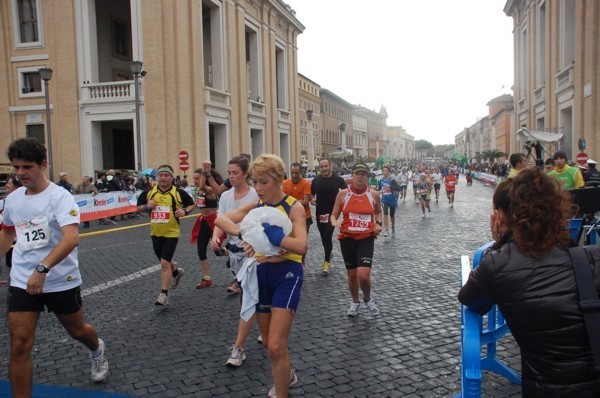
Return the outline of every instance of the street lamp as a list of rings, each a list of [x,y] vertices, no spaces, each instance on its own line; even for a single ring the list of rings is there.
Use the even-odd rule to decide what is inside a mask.
[[[138,172],[142,170],[142,160],[141,137],[140,112],[139,97],[139,79],[147,74],[142,70],[143,62],[141,61],[133,61],[130,65],[130,69],[134,76],[135,107],[136,131],[136,148],[137,168]]]
[[[315,170],[314,169],[314,153],[313,136],[312,119],[313,111],[311,110],[306,110],[306,114],[308,119],[308,165],[309,171]]]
[[[46,122],[47,131],[48,165],[49,175],[50,181],[54,181],[53,174],[52,140],[51,131],[50,104],[49,106],[49,88],[48,83],[52,76],[53,70],[50,68],[43,67],[45,68],[39,68],[38,70],[40,77],[44,82],[45,96],[45,100]]]

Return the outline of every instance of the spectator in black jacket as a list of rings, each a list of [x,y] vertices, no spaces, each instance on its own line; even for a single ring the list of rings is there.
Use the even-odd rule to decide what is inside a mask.
[[[73,186],[68,181],[68,174],[64,171],[59,173],[59,180],[57,184],[59,186],[65,189],[70,193],[73,193]]]
[[[579,298],[571,260],[567,248],[573,243],[565,227],[571,208],[570,197],[566,191],[561,191],[553,179],[537,168],[527,168],[512,179],[506,180],[497,187],[493,199],[494,210],[490,220],[492,236],[496,242],[492,249],[485,254],[479,266],[472,271],[467,282],[460,291],[458,300],[480,314],[488,312],[492,304],[497,304],[521,350],[522,372],[522,397],[598,397],[600,392],[600,372],[594,369],[594,359],[579,303]],[[596,288],[600,293],[600,247],[588,245],[585,249],[593,274]]]

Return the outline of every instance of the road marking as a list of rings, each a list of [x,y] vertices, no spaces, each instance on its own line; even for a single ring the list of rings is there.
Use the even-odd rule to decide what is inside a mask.
[[[81,290],[81,296],[84,297],[122,284],[137,279],[154,272],[161,270],[161,266],[162,265],[158,264],[136,272],[125,276],[88,288]]]

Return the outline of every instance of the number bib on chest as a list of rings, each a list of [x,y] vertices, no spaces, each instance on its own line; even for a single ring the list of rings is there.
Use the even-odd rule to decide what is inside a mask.
[[[196,206],[200,208],[206,207],[206,198],[201,196],[199,197],[198,197],[196,202]]]
[[[168,223],[170,218],[170,207],[168,206],[156,206],[156,207],[152,209],[151,216],[151,223]]]
[[[372,218],[370,214],[366,215],[362,214],[349,213],[349,223],[348,230],[351,231],[363,232],[371,230],[372,225]]]
[[[29,221],[24,221],[16,223],[15,226],[17,237],[17,244],[22,251],[26,251],[44,247],[49,244],[50,232],[48,220],[47,216],[43,216],[41,217],[35,218]]]
[[[318,215],[319,219],[319,223],[329,223],[330,219],[330,215],[328,214]]]

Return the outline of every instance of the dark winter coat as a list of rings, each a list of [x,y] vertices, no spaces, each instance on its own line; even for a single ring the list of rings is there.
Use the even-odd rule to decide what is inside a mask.
[[[554,248],[541,259],[537,260],[522,253],[513,241],[509,241],[499,247],[490,249],[484,256],[479,266],[471,272],[468,281],[459,293],[459,301],[483,316],[488,311],[493,303],[497,304],[521,350],[522,372],[522,397],[600,397],[600,373],[594,370],[594,361],[578,301],[578,294],[571,262],[567,249],[562,247]],[[595,280],[595,285],[600,295],[600,247],[585,247]]]

